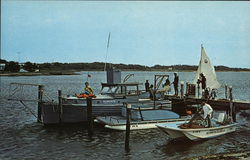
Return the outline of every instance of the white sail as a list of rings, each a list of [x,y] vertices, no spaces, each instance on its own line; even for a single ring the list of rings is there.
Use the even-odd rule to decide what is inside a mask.
[[[199,79],[200,73],[203,73],[206,78],[206,86],[211,89],[216,89],[220,87],[220,85],[217,79],[217,78],[214,67],[211,62],[205,51],[204,47],[202,45],[201,48],[201,57],[198,68],[196,74],[195,79],[193,81],[194,84],[197,84],[197,80]]]

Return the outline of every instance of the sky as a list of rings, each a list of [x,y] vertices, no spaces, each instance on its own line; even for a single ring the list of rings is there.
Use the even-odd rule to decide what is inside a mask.
[[[239,2],[235,1],[203,1],[119,1],[19,1],[13,1],[1,0],[1,59],[23,62],[29,61],[37,63],[52,62],[105,62],[131,64],[137,64],[149,66],[158,65],[173,65],[177,64],[198,65],[200,57],[201,44],[203,44],[207,54],[214,65],[222,65],[233,67],[250,68],[250,2],[244,1]],[[109,32],[111,32],[109,47],[107,52],[107,44]]]

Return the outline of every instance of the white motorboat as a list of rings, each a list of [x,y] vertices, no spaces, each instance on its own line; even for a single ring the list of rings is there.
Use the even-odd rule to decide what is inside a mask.
[[[219,136],[229,133],[234,132],[238,123],[234,122],[230,122],[224,123],[226,122],[224,118],[222,119],[224,120],[217,120],[213,119],[212,122],[212,127],[203,127],[201,126],[193,128],[186,128],[180,127],[184,124],[188,124],[188,121],[184,122],[167,123],[161,124],[156,125],[160,130],[167,134],[172,138],[178,138],[187,137],[188,139],[196,141],[197,140],[213,138]],[[223,116],[218,116],[221,117],[225,117]],[[221,119],[223,118],[218,118]]]
[[[135,130],[148,129],[157,128],[156,125],[158,124],[169,123],[184,122],[188,119],[186,117],[182,117],[182,118],[177,114],[173,112],[166,109],[152,109],[154,108],[148,109],[147,105],[143,107],[136,107],[132,108],[131,115],[130,130]],[[116,130],[125,131],[126,129],[126,109],[124,106],[122,109],[122,116],[100,116],[96,117],[95,122],[99,123],[104,125],[104,127],[109,129]]]

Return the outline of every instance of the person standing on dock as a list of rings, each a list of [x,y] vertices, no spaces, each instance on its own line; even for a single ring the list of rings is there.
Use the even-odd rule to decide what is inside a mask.
[[[150,85],[148,81],[149,80],[146,80],[145,85],[145,91],[148,92],[150,91],[149,87]]]
[[[175,96],[178,96],[178,86],[179,78],[176,72],[174,74],[174,78],[173,85],[174,83]]]
[[[202,88],[202,90],[205,90],[206,88],[206,78],[204,74],[202,73],[200,73],[200,77],[197,81],[198,86],[201,82]]]
[[[201,102],[201,104],[203,111],[203,118],[208,121],[208,127],[211,127],[211,120],[213,111],[212,107],[208,104],[204,102]]]

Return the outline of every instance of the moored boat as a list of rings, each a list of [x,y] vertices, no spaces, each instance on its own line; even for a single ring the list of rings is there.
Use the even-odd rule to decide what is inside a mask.
[[[191,119],[190,121],[182,122],[171,123],[157,124],[156,126],[162,131],[168,135],[172,138],[180,138],[185,137],[189,139],[194,141],[203,139],[207,139],[216,137],[221,136],[225,134],[230,133],[235,131],[238,123],[234,122],[231,121],[233,120],[229,117],[225,116],[225,113],[220,113],[218,117],[218,119],[212,119],[212,125],[209,127],[206,126],[202,120],[197,120],[200,122],[195,122]]]
[[[135,130],[148,129],[157,128],[156,125],[159,124],[167,123],[184,122],[187,120],[187,117],[181,117],[177,114],[173,112],[166,109],[152,109],[154,108],[149,109],[145,105],[144,109],[143,107],[132,107],[131,116],[130,126],[130,130]],[[102,124],[106,128],[114,130],[126,131],[126,109],[127,108],[123,107],[122,114],[121,116],[100,116],[96,117],[95,122]]]

